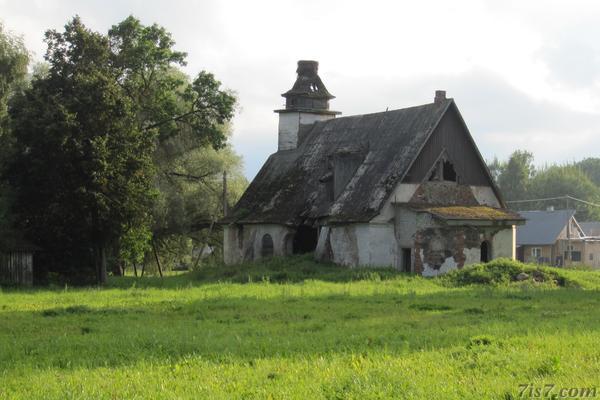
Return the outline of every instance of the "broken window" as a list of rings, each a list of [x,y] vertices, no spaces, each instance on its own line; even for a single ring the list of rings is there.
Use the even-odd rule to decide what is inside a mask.
[[[444,153],[436,162],[434,167],[432,169],[428,179],[430,181],[441,181],[458,182],[458,176],[455,169],[453,164],[446,158]]]
[[[261,254],[262,258],[274,256],[273,255],[274,248],[273,244],[273,241],[271,235],[267,234],[265,234],[262,239]]]
[[[443,164],[443,180],[445,181],[449,181],[456,182],[457,180],[457,176],[453,164],[448,161],[444,161]]]

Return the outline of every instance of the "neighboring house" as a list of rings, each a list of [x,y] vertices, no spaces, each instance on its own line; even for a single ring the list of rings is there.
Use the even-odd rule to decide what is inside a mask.
[[[588,235],[575,218],[575,210],[548,210],[544,211],[523,211],[519,213],[527,222],[517,228],[517,256],[520,261],[531,263],[538,263],[559,266],[589,265],[595,267],[600,267],[600,236]]]
[[[299,61],[297,79],[292,89],[282,95],[286,100],[286,108],[276,111],[279,115],[279,150],[271,155],[232,211],[224,220],[224,260],[229,264],[273,255],[282,256],[295,253],[314,252],[316,258],[350,266],[389,266],[425,275],[434,275],[469,264],[499,257],[514,258],[515,225],[522,222],[520,216],[507,210],[484,162],[453,99],[447,98],[444,91],[436,91],[434,103],[419,106],[364,115],[337,117],[340,113],[329,109],[329,101],[334,98],[327,90],[318,75],[318,63],[314,61]]]

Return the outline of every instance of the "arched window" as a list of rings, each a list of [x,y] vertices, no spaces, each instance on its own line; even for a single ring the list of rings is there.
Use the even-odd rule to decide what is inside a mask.
[[[484,240],[481,244],[480,251],[480,261],[483,262],[489,262],[491,259],[491,246],[489,242]]]
[[[262,238],[261,256],[264,257],[269,257],[273,256],[273,248],[274,248],[273,244],[273,240],[270,234],[265,234]]]

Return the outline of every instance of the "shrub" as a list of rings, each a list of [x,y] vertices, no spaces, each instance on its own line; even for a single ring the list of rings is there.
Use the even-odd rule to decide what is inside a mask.
[[[476,264],[457,270],[452,271],[438,278],[444,284],[450,286],[457,286],[478,285],[482,284],[489,285],[504,285],[517,281],[517,276],[522,273],[528,274],[527,282],[542,283],[542,282],[560,286],[565,286],[569,284],[576,284],[568,279],[561,269],[536,265],[526,264],[513,260],[504,258],[500,258],[484,264]]]

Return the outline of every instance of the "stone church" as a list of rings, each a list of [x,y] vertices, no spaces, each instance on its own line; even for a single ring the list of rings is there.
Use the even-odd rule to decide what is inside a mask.
[[[318,75],[318,62],[299,60],[296,81],[291,89],[282,95],[286,101],[285,108],[275,111],[279,116],[278,151],[271,155],[239,201],[224,220],[224,260],[229,264],[266,257],[313,252],[315,259],[350,266],[393,266],[403,271],[432,276],[469,264],[501,257],[515,258],[515,225],[524,222],[520,216],[507,210],[500,194],[453,99],[446,97],[445,91],[436,91],[433,103],[370,114],[340,117],[340,112],[330,110],[330,102],[333,98]]]

